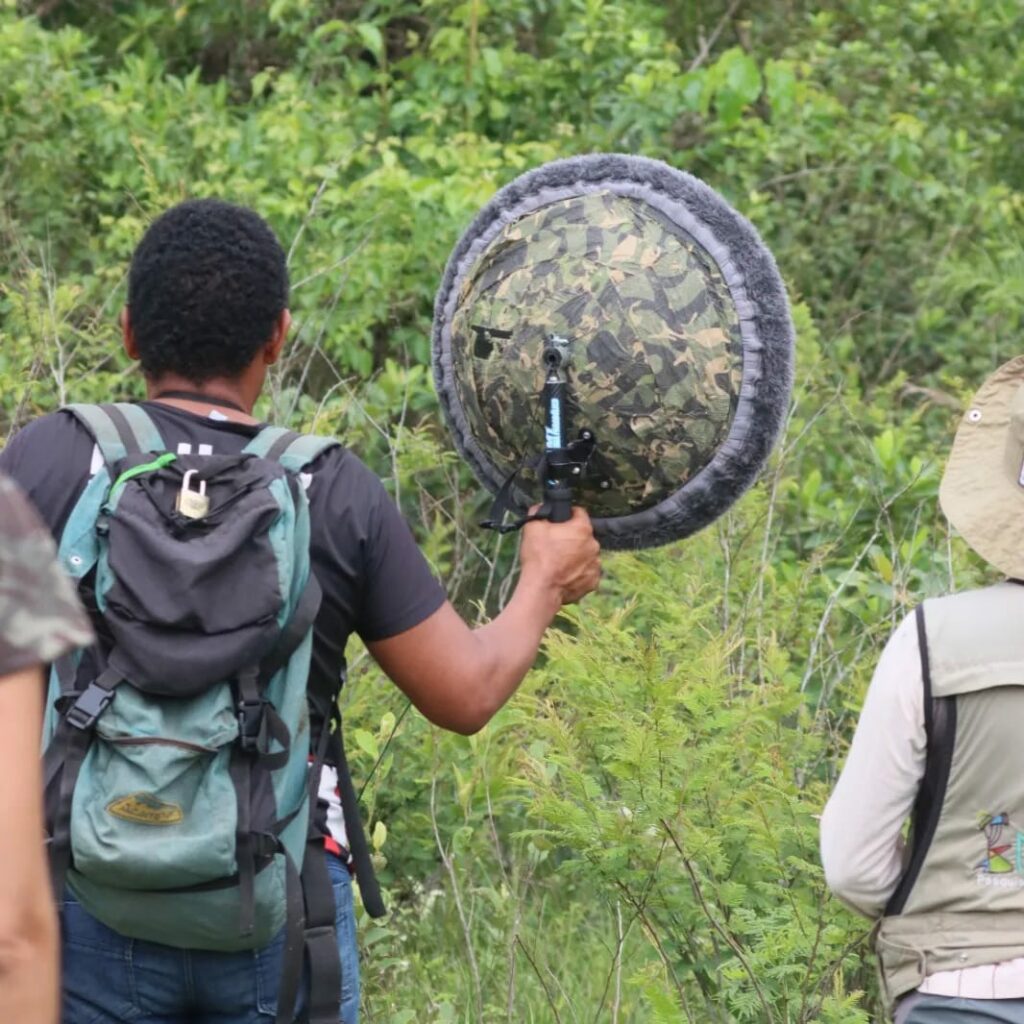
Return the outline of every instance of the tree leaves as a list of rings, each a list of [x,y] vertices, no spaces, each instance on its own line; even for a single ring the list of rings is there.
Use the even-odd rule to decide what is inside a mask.
[[[303,0],[189,0],[189,4],[59,5],[42,18],[20,18],[10,0],[0,6],[0,260],[0,433],[65,401],[140,396],[141,384],[122,357],[115,317],[131,250],[153,215],[186,195],[218,194],[255,207],[271,221],[289,252],[296,337],[259,415],[338,435],[389,482],[460,609],[495,611],[514,544],[490,546],[474,525],[484,497],[451,451],[441,430],[427,364],[433,296],[451,246],[480,206],[514,174],[553,158],[593,150],[641,151],[700,175],[753,220],[779,262],[796,306],[799,377],[784,447],[763,481],[715,529],[656,555],[610,559],[602,595],[563,617],[524,693],[473,741],[440,734],[411,712],[381,758],[406,699],[356,650],[345,706],[348,751],[394,910],[388,922],[363,928],[365,990],[374,1020],[461,1020],[472,1003],[463,931],[433,833],[454,853],[489,1020],[610,1019],[616,997],[620,1021],[766,1019],[740,954],[754,967],[778,1020],[852,1024],[879,1017],[859,923],[827,899],[817,862],[815,818],[844,749],[875,655],[891,629],[920,597],[985,579],[985,571],[947,531],[935,506],[938,479],[956,407],[993,366],[1016,351],[1024,318],[1024,138],[1022,12],[1015,0],[907,6],[859,0],[808,13],[802,5],[767,5],[752,19],[725,17],[733,4],[555,0],[519,5],[436,0],[315,5]]]
[[[719,118],[725,126],[730,127],[738,122],[746,107],[755,102],[761,93],[762,77],[757,62],[740,48],[734,47],[722,54],[713,68],[713,80],[715,84],[715,104]]]

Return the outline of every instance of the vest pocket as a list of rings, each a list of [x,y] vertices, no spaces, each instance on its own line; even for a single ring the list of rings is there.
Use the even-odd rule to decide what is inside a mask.
[[[231,746],[238,732],[229,687],[221,685],[193,700],[144,698],[126,683],[118,687],[114,701],[97,724],[95,739],[82,768],[73,798],[71,828],[74,870],[96,882],[134,890],[162,890],[212,882],[235,874],[236,793],[228,771]]]

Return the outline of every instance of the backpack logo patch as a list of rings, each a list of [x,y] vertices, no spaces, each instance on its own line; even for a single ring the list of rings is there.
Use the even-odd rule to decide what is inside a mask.
[[[146,825],[169,826],[180,823],[185,815],[179,805],[162,801],[151,793],[139,792],[112,801],[106,808],[109,813],[122,819]]]

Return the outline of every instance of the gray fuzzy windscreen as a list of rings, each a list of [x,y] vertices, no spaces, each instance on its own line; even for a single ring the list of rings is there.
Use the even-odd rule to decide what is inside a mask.
[[[596,436],[596,450],[575,500],[590,511],[599,541],[608,549],[648,548],[690,535],[720,516],[754,481],[772,449],[787,410],[792,383],[794,335],[786,294],[776,264],[753,227],[706,184],[661,162],[634,156],[597,154],[552,162],[525,174],[501,189],[477,216],[452,252],[436,299],[432,356],[436,388],[458,450],[493,494],[512,477],[511,495],[522,509],[541,498],[542,485],[531,470],[544,447],[542,352],[552,334],[569,340],[570,437],[585,428]]]

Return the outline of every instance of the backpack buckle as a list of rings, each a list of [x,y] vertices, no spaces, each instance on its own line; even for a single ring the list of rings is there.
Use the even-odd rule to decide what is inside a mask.
[[[84,730],[92,728],[99,717],[114,698],[115,694],[113,690],[109,690],[94,681],[87,686],[85,690],[78,695],[65,714],[64,719],[73,727],[80,730]]]
[[[262,731],[264,716],[264,701],[240,700],[237,706],[237,718],[239,726],[239,743],[243,751],[251,753],[259,751],[259,742]]]

